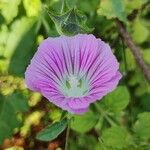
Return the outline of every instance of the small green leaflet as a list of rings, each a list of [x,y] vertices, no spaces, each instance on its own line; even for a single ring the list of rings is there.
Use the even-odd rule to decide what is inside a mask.
[[[82,133],[88,132],[89,131],[95,126],[98,121],[99,117],[97,115],[96,116],[94,112],[89,110],[89,111],[82,115],[74,115],[73,121],[71,123],[71,129],[72,129],[77,132]]]
[[[106,146],[107,150],[109,149],[114,150],[119,150],[128,149],[128,147],[132,144],[133,140],[132,142],[132,137],[128,133],[126,129],[120,126],[113,126],[115,127],[108,128],[103,131],[101,138],[103,142],[104,146]]]
[[[105,106],[109,109],[109,111],[116,113],[120,112],[121,111],[126,108],[129,103],[130,99],[130,94],[126,86],[118,86],[114,91],[110,93],[104,98],[104,102]]]
[[[57,122],[53,124],[48,126],[40,132],[37,134],[36,139],[43,141],[51,141],[56,138],[59,134],[63,132],[67,126],[68,122],[67,123],[67,119],[64,119],[59,122]]]
[[[150,139],[150,112],[145,112],[138,114],[138,119],[135,123],[134,126],[134,130],[135,132],[138,136],[139,137],[142,139]]]

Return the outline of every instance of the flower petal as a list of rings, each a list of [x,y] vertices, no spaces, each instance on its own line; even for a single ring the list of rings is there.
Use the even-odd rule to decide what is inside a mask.
[[[71,99],[67,101],[69,102],[67,103],[70,108],[73,109],[84,109],[88,107],[89,105],[89,103],[87,99],[83,97],[84,98],[69,98]]]
[[[31,61],[31,64],[27,68],[25,75],[25,81],[27,85],[31,90],[39,92],[51,102],[65,110],[74,113],[83,113],[88,110],[89,104],[101,98],[109,92],[111,92],[117,85],[122,75],[118,71],[119,65],[108,44],[99,39],[97,39],[92,35],[83,34],[79,34],[72,37],[62,36],[55,38],[49,38],[43,41]],[[87,81],[86,90],[84,85],[83,92],[83,97],[81,91],[80,96],[76,96],[71,97],[61,91],[61,87],[66,86],[66,80],[72,75],[78,78],[74,79],[83,79]],[[77,86],[77,81],[74,81],[74,86]]]

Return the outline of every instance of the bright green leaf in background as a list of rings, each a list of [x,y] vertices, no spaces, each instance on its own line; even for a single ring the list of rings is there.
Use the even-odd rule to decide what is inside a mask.
[[[89,131],[95,126],[98,121],[98,116],[93,112],[89,110],[89,111],[82,115],[74,115],[74,117],[71,123],[71,128],[76,131],[82,133],[88,132]]]
[[[127,22],[127,18],[126,20],[127,15],[131,14],[133,11],[141,8],[143,4],[144,4],[148,1],[146,0],[101,0],[100,3],[100,5],[98,11],[97,11],[99,15],[103,15],[104,16],[108,19],[117,18],[122,21],[125,22]]]
[[[143,57],[146,63],[150,65],[150,49],[146,49],[142,51]]]
[[[123,110],[128,104],[130,99],[130,95],[128,89],[127,90],[126,86],[118,86],[116,89],[105,97],[103,103],[104,101],[104,103],[108,109],[109,110],[112,112],[118,112]]]
[[[64,119],[59,122],[55,122],[54,124],[48,126],[40,132],[38,133],[36,137],[38,140],[45,141],[50,141],[56,138],[59,134],[63,132],[67,126],[68,122],[67,119]]]
[[[3,56],[4,50],[5,52],[5,47],[8,36],[8,27],[7,26],[3,24],[0,29],[0,56]]]
[[[0,96],[0,144],[2,143],[4,139],[10,137],[13,133],[14,128],[20,127],[19,126],[21,122],[17,119],[17,116],[16,116],[18,112],[24,112],[28,110],[28,107],[27,100],[21,93],[17,92],[5,97],[1,95]]]
[[[60,120],[61,118],[62,113],[61,110],[57,109],[59,110],[55,109],[57,110],[52,110],[54,111],[50,112],[50,117],[53,122],[56,122]]]
[[[28,17],[38,16],[41,10],[41,5],[42,7],[41,0],[25,0],[23,1],[24,7],[25,9]]]
[[[132,13],[132,11],[136,9],[140,9],[142,5],[144,2],[144,0],[123,0],[125,1],[126,11],[128,14]]]
[[[143,139],[150,139],[150,112],[142,112],[144,113],[140,113],[138,116],[138,119],[135,124],[134,126],[134,130],[139,137]]]
[[[133,32],[132,36],[135,42],[138,43],[142,43],[148,38],[149,32],[148,28],[145,27],[147,26],[145,26],[143,21],[138,19],[138,17],[133,23],[133,24],[132,28]]]
[[[36,36],[35,29],[36,24],[34,23],[36,22],[35,18],[25,18],[25,17],[21,19],[14,22],[11,27],[11,31],[8,37],[4,53],[4,57],[8,58],[10,60],[9,71],[12,75],[13,74],[21,76],[23,75],[28,64],[33,54],[34,50],[33,48],[34,48]]]
[[[115,126],[110,128],[109,128],[103,131],[105,132],[102,133],[102,137],[101,138],[103,142],[106,147],[111,148],[115,150],[123,150],[123,148],[127,148],[132,142],[132,140],[128,132],[125,128],[117,126]]]
[[[109,19],[116,18],[120,19],[122,21],[126,22],[126,15],[124,5],[124,1],[122,0],[101,0],[100,5],[98,10],[98,14],[106,17]]]
[[[10,58],[11,57],[18,46],[20,44],[26,40],[28,40],[30,44],[27,43],[27,45],[32,45],[33,41],[32,37],[34,35],[35,37],[35,30],[32,29],[32,25],[33,26],[35,22],[35,18],[30,18],[24,17],[20,19],[15,21],[11,26],[11,31],[8,37],[4,55],[6,58]],[[26,38],[26,34],[28,34],[28,31],[30,35],[30,30],[32,30],[31,35],[28,36],[32,36],[27,39]],[[26,50],[27,49],[25,43],[20,51]]]
[[[0,7],[1,5],[0,9],[4,18],[5,18],[6,22],[9,23],[17,16],[18,12],[18,7],[21,1],[22,0],[1,0],[0,3]]]
[[[8,63],[7,58],[6,60],[4,56],[5,48],[9,34],[9,30],[7,26],[3,24],[0,28],[0,59],[1,57],[0,62],[0,72],[7,72],[8,67]]]

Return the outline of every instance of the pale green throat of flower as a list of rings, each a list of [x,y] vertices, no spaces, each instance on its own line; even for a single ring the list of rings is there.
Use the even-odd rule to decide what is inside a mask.
[[[71,73],[71,75],[65,78],[63,82],[63,84],[61,84],[60,90],[63,94],[64,96],[69,97],[81,97],[86,96],[89,90],[89,85],[87,79],[86,80],[83,76],[82,78],[78,76],[72,75]]]

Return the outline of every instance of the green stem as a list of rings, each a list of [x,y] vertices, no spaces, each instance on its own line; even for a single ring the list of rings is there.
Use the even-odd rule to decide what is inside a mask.
[[[116,126],[116,124],[109,116],[105,114],[104,116],[107,121],[107,123],[108,121],[110,125],[115,126]]]
[[[106,147],[101,139],[102,138],[98,138],[98,139],[101,144],[101,146],[103,150],[107,150]]]
[[[62,14],[64,10],[64,8],[65,0],[61,0],[62,2],[61,10],[60,13]]]
[[[99,104],[95,103],[95,106],[98,111],[107,121],[111,126],[116,126],[117,124],[106,114],[100,106],[97,105]]]
[[[46,19],[43,17],[42,21],[43,23],[43,25],[45,29],[47,35],[49,35],[50,31],[49,25]]]
[[[65,146],[65,150],[68,150],[69,137],[70,129],[70,120],[68,120],[68,125],[66,133],[66,139]]]

